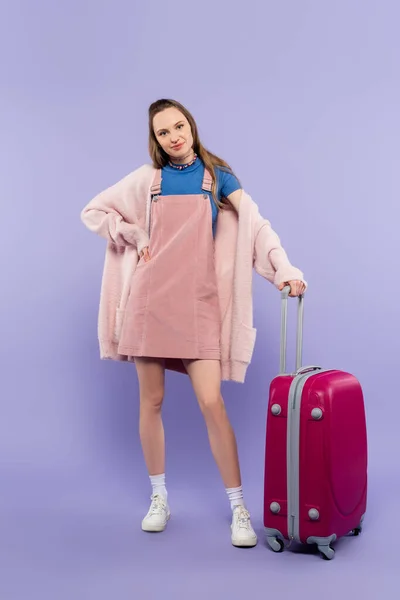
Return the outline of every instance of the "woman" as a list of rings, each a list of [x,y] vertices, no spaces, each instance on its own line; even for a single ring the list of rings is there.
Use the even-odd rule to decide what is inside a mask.
[[[164,531],[170,514],[165,478],[164,432],[161,413],[164,390],[165,369],[174,369],[188,374],[205,420],[212,452],[221,475],[232,508],[231,542],[235,547],[256,546],[257,539],[244,501],[236,442],[221,395],[221,380],[243,381],[254,348],[255,330],[252,326],[251,277],[253,268],[280,289],[289,283],[292,297],[302,294],[306,286],[301,272],[290,264],[277,236],[268,222],[259,215],[257,206],[245,192],[227,164],[204,148],[200,141],[196,124],[188,110],[175,100],[159,100],[149,107],[149,150],[153,165],[145,165],[95,197],[82,212],[82,219],[87,227],[108,240],[100,303],[99,338],[102,358],[135,361],[140,391],[140,438],[152,488],[151,505],[141,524],[144,531]]]

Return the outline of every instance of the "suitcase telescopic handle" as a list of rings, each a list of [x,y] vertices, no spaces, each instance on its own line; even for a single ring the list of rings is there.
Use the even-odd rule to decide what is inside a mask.
[[[282,302],[281,315],[281,329],[280,352],[280,373],[285,375],[286,371],[287,338],[287,323],[288,301],[290,290],[290,286],[285,286],[281,293]],[[302,365],[303,335],[304,305],[304,296],[300,295],[298,298],[297,325],[296,348],[296,372],[300,369]]]

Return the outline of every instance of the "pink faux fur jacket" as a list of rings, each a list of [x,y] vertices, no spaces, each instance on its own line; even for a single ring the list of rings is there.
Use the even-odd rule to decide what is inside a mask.
[[[257,332],[253,326],[252,278],[253,269],[276,286],[283,282],[296,279],[304,281],[302,272],[291,265],[277,235],[272,229],[269,221],[261,217],[256,204],[247,193],[243,191],[238,214],[231,208],[219,212],[215,242],[215,260],[222,322],[221,339],[221,355],[222,379],[243,383],[253,352]],[[93,198],[81,213],[82,220],[88,229],[104,237],[108,242],[106,251],[99,306],[98,333],[101,359],[126,360],[131,362],[134,358],[117,354],[119,334],[133,274],[138,261],[138,254],[149,242],[150,189],[156,170],[150,165],[144,165]],[[167,368],[183,372],[182,360],[167,363]]]

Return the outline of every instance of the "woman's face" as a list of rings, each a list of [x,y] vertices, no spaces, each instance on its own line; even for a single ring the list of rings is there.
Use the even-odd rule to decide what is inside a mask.
[[[193,145],[193,140],[191,128],[189,123],[185,116],[176,108],[170,107],[155,115],[153,119],[153,127],[156,138],[162,148],[173,162],[179,162],[189,157],[192,151]]]

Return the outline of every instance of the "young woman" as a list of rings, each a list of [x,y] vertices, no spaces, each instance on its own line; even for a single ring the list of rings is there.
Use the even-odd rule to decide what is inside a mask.
[[[173,100],[159,100],[149,107],[149,150],[153,165],[144,165],[94,198],[82,212],[82,220],[89,229],[106,238],[108,242],[100,301],[99,336],[102,358],[135,361],[140,391],[140,438],[152,488],[151,505],[141,524],[144,531],[164,531],[170,514],[165,478],[165,445],[161,409],[164,396],[165,369],[174,369],[188,374],[205,420],[212,452],[221,475],[232,510],[231,541],[234,546],[256,546],[257,540],[243,496],[236,440],[226,412],[221,392],[221,380],[243,381],[255,343],[255,330],[252,326],[251,277],[253,268],[280,289],[289,283],[292,297],[302,294],[306,286],[301,271],[292,266],[269,222],[260,216],[256,205],[244,191],[227,163],[205,149],[200,140],[194,118],[184,106]]]

